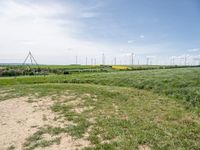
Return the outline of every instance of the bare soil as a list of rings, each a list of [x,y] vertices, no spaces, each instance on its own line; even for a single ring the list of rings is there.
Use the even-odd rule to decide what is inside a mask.
[[[30,99],[27,97],[19,97],[21,98],[16,98],[3,101],[0,102],[0,150],[6,150],[11,147],[16,150],[22,150],[23,148],[23,144],[26,140],[26,139],[32,135],[37,131],[39,130],[37,129],[46,125],[52,125],[57,127],[61,127],[66,124],[71,122],[67,122],[62,120],[57,120],[55,121],[56,114],[55,114],[50,110],[50,106],[54,105],[53,104],[53,100],[50,100],[52,99],[47,97],[40,99],[32,99],[30,104]],[[90,145],[89,141],[88,141],[84,139],[74,139],[70,136],[66,134],[62,134],[61,136],[60,134],[61,140],[60,144],[55,144],[45,148],[36,148],[39,150],[40,149],[53,150],[70,150],[81,149],[85,147]]]

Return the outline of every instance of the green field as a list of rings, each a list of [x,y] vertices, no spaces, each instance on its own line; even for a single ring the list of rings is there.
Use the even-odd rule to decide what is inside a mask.
[[[141,149],[141,147],[145,147],[158,150],[163,149],[175,150],[180,149],[193,149],[195,150],[200,148],[200,67],[192,68],[184,68],[164,69],[133,71],[124,71],[85,73],[62,75],[35,76],[7,77],[0,78],[0,101],[4,102],[14,98],[29,97],[29,104],[34,103],[35,100],[50,97],[53,103],[50,107],[51,111],[66,121],[74,122],[71,124],[67,124],[61,127],[52,125],[40,127],[35,133],[29,136],[23,144],[24,149],[32,149],[51,146],[56,143],[59,144],[61,139],[57,137],[65,133],[77,140],[83,138],[91,143],[82,149],[91,150],[118,149],[120,150]],[[48,140],[43,137],[47,134],[57,138],[53,140]]]
[[[31,65],[29,64],[23,65],[17,64],[19,65],[4,65],[0,66],[0,77],[18,76],[22,76],[45,75],[64,75],[68,74],[81,73],[108,72],[128,71],[145,70],[164,69],[181,68],[196,67],[198,66],[172,66],[148,65]]]

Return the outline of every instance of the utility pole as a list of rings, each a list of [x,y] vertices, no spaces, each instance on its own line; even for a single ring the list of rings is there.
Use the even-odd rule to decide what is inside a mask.
[[[103,52],[102,57],[102,65],[105,65],[105,56]]]
[[[146,65],[149,65],[149,57],[147,57],[146,60]]]
[[[86,66],[87,64],[87,55],[86,57]]]
[[[78,63],[78,56],[76,56],[76,66]]]
[[[91,58],[91,65],[93,65],[93,58]]]
[[[94,58],[94,65],[96,65],[96,58]]]
[[[187,58],[185,54],[184,61],[185,67],[187,64]]]
[[[176,64],[175,63],[175,59],[176,58],[172,57],[172,65]]]
[[[134,53],[131,53],[131,64],[133,67],[133,61]]]
[[[117,61],[116,56],[114,59],[114,65],[116,65]]]

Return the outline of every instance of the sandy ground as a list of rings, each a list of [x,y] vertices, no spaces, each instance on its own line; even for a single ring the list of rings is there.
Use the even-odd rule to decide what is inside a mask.
[[[51,112],[52,111],[48,108],[53,104],[53,101],[49,98],[44,98],[40,100],[35,100],[35,101],[31,103],[27,102],[28,98],[27,97],[23,97],[19,98],[11,99],[0,102],[0,150],[6,150],[11,146],[15,147],[16,150],[20,150],[23,149],[23,144],[27,138],[37,131],[39,127],[43,127],[44,125],[48,125],[60,127],[65,124],[62,121],[62,123],[58,121],[54,121],[55,114]],[[46,148],[37,148],[37,150],[41,149],[50,150],[70,150],[81,149],[89,145],[90,144],[87,140],[83,139],[78,139],[74,140],[71,136],[64,134],[62,135],[61,136],[61,141],[59,145],[56,145],[56,144]]]

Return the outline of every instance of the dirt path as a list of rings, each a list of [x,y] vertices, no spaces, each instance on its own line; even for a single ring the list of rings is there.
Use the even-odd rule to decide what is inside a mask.
[[[19,150],[23,149],[23,144],[28,137],[32,135],[37,131],[39,127],[44,127],[42,126],[46,125],[62,126],[63,125],[57,121],[54,121],[55,114],[53,114],[49,108],[53,103],[52,99],[46,98],[30,103],[27,102],[28,98],[24,97],[20,98],[11,99],[4,101],[0,102],[0,150],[4,150],[11,149]],[[71,137],[67,135],[62,135],[62,137],[59,145],[54,144],[49,147],[45,148],[46,150],[50,149],[55,150],[67,150],[80,149],[84,147],[89,145],[89,142],[83,139],[75,140]]]

